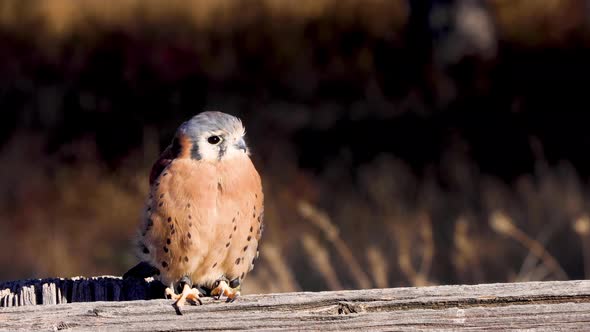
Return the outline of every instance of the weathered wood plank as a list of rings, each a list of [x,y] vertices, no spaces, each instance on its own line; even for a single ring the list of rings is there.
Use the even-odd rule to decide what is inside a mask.
[[[149,331],[226,330],[242,329],[265,330],[348,330],[361,329],[365,331],[382,330],[457,330],[493,330],[520,329],[585,331],[590,330],[590,281],[563,281],[502,284],[442,286],[418,288],[376,289],[354,291],[308,292],[243,296],[233,303],[226,303],[208,298],[204,299],[202,306],[184,306],[182,316],[177,316],[169,300],[143,300],[124,302],[94,302],[53,305],[13,307],[0,309],[0,330],[62,330],[75,331],[92,329],[113,331],[126,330]]]

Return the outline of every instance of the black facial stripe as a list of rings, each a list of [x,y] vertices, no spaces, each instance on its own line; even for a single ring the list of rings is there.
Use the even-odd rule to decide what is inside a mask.
[[[221,160],[225,153],[227,148],[226,142],[225,140],[220,144],[219,149],[218,161],[219,160]]]
[[[199,147],[197,143],[195,142],[193,142],[191,149],[191,158],[197,160],[201,160],[202,158],[202,157],[199,151]]]

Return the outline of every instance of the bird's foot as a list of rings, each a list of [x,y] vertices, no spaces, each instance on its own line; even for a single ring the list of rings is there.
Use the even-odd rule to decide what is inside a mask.
[[[186,301],[190,301],[195,304],[197,303],[202,304],[202,302],[199,297],[201,293],[198,289],[191,288],[189,285],[185,284],[183,290],[181,294],[176,294],[172,288],[168,287],[165,291],[165,295],[168,296],[175,301],[174,305],[177,307],[183,306],[186,302]]]
[[[216,287],[211,291],[211,295],[215,297],[218,301],[222,296],[226,296],[227,298],[226,302],[232,302],[239,297],[240,293],[240,288],[239,286],[234,288],[230,287],[226,281],[224,280],[219,280]]]
[[[180,295],[175,293],[174,289],[171,287],[167,287],[165,290],[165,298],[169,298],[175,300],[177,300],[180,296]]]

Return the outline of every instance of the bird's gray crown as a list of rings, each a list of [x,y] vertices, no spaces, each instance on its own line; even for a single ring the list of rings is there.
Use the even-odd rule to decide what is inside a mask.
[[[244,128],[241,121],[236,117],[223,112],[213,111],[207,111],[196,115],[182,125],[179,129],[182,133],[188,136],[195,141],[198,141],[202,135],[220,132],[225,134],[244,133]]]

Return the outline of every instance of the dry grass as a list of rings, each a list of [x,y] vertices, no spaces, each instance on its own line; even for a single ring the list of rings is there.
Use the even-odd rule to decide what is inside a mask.
[[[56,0],[50,1],[28,0],[8,0],[0,2],[0,26],[26,33],[23,27],[44,24],[44,29],[35,31],[34,38],[47,45],[54,39],[62,39],[81,32],[96,36],[97,29],[122,29],[136,31],[140,25],[155,25],[180,19],[199,29],[217,29],[221,31],[230,31],[245,25],[258,23],[261,16],[293,22],[303,25],[307,22],[328,17],[335,19],[343,25],[353,22],[359,23],[373,36],[382,36],[404,27],[408,20],[409,6],[406,0],[389,1],[385,0],[304,0],[295,2],[278,0],[188,0],[172,0],[164,2],[157,0],[121,0],[114,2],[95,0]],[[563,43],[588,28],[585,16],[587,9],[584,1],[574,0],[486,0],[487,4],[493,13],[502,39],[522,44],[535,45]]]
[[[482,173],[467,156],[441,157],[441,180],[426,171],[418,175],[403,161],[385,153],[351,170],[345,155],[331,159],[325,169],[315,173],[298,166],[297,151],[286,135],[267,141],[267,124],[276,125],[280,129],[308,126],[329,127],[333,115],[314,105],[281,105],[267,108],[267,114],[252,112],[251,143],[264,182],[266,227],[261,246],[261,257],[245,285],[246,292],[273,292],[318,289],[335,289],[524,280],[567,279],[580,263],[570,261],[572,255],[583,257],[585,277],[590,277],[590,229],[587,180],[580,178],[572,166],[566,163],[548,166],[540,156],[536,170],[509,183]],[[53,152],[46,151],[47,136],[26,132],[16,133],[0,153],[0,279],[105,274],[121,274],[135,262],[130,243],[147,190],[147,173],[159,150],[160,133],[148,126],[141,144],[114,169],[108,167],[96,150],[93,137],[78,139]],[[366,37],[379,36],[388,41],[407,23],[408,7],[405,1],[374,0],[236,1],[190,1],[122,0],[108,3],[98,0],[0,1],[0,26],[5,30],[59,52],[61,40],[83,35],[80,54],[65,55],[66,62],[83,63],[84,52],[103,32],[122,30],[132,36],[143,33],[156,38],[168,38],[160,28],[177,29],[176,24],[193,26],[191,31],[208,31],[197,39],[180,28],[174,44],[201,61],[205,78],[220,83],[241,54],[228,41],[215,53],[215,41],[251,25],[262,26],[254,32],[263,32],[270,21],[292,22],[276,28],[282,32],[268,36],[279,65],[312,78],[292,81],[297,88],[320,79],[307,71],[320,70],[307,50],[315,44],[305,44],[306,23],[332,19],[330,26],[314,32],[321,45],[328,45],[341,25],[353,24],[367,31]],[[563,42],[584,27],[578,1],[537,1],[490,0],[502,39],[532,45]],[[347,63],[340,55],[330,58],[323,75],[340,70],[347,73],[363,67],[362,73],[375,69],[370,51],[359,45]],[[266,51],[268,45],[247,39],[244,45]],[[162,47],[147,55],[157,64]],[[368,98],[384,99],[380,91],[367,91]],[[223,102],[241,104],[222,95]],[[304,106],[318,112],[300,112]],[[174,67],[174,60],[162,67]],[[30,87],[25,79],[22,90]]]
[[[495,13],[500,33],[504,39],[523,44],[534,46],[563,43],[580,32],[588,28],[587,23],[587,10],[585,1],[573,0],[541,0],[537,1],[517,0],[487,0]]]
[[[338,229],[330,220],[326,214],[319,211],[307,202],[299,202],[299,211],[301,215],[324,233],[327,239],[341,257],[347,267],[357,283],[357,287],[362,289],[369,288],[371,284],[368,277],[363,270],[344,240],[340,238]],[[317,248],[317,242],[310,236],[308,236],[303,239],[305,248],[310,249]],[[323,265],[330,263],[329,259],[327,262],[322,262]],[[315,251],[308,251],[308,252],[312,253]]]
[[[509,237],[520,243],[523,247],[527,248],[530,254],[542,261],[541,276],[534,275],[539,272],[535,270],[530,272],[526,271],[523,273],[524,277],[519,276],[518,280],[529,280],[544,279],[548,273],[552,273],[555,278],[564,280],[568,279],[567,275],[557,261],[544,247],[540,242],[532,238],[515,226],[511,219],[503,213],[497,211],[492,213],[490,220],[490,225],[493,230],[499,233]]]
[[[0,25],[7,27],[20,27],[28,22],[41,22],[47,26],[42,32],[44,38],[63,38],[82,31],[92,34],[91,30],[97,26],[109,29],[129,29],[134,30],[137,25],[158,24],[179,18],[191,23],[196,29],[215,29],[228,31],[241,26],[254,23],[261,17],[272,17],[284,20],[294,20],[302,24],[310,20],[316,20],[329,15],[344,24],[358,19],[370,31],[375,34],[383,34],[393,27],[402,27],[407,19],[408,9],[405,1],[370,0],[361,2],[357,0],[304,0],[296,2],[277,0],[259,0],[255,1],[233,0],[192,0],[188,1],[174,0],[164,2],[156,0],[122,0],[114,2],[106,2],[98,0],[70,0],[34,1],[7,0],[0,3]]]
[[[586,279],[590,279],[590,218],[586,213],[576,218],[572,225],[575,232],[579,237],[580,241],[582,245],[582,249],[584,264],[584,274]]]
[[[536,280],[569,278],[556,256],[546,247],[555,232],[538,241],[533,235],[543,230],[544,222],[538,223],[533,217],[543,212],[534,210],[542,207],[558,214],[584,210],[582,193],[567,187],[575,181],[575,175],[567,165],[554,170],[546,169],[540,174],[520,181],[515,192],[487,178],[477,180],[488,185],[480,199],[490,208],[489,229],[485,229],[475,216],[451,208],[444,194],[431,196],[433,191],[444,192],[427,181],[420,183],[398,160],[382,158],[366,166],[365,170],[375,181],[363,184],[358,189],[340,190],[329,198],[322,195],[324,188],[306,189],[278,186],[278,179],[287,179],[284,172],[298,172],[267,164],[261,166],[265,177],[267,227],[261,248],[261,258],[247,283],[246,291],[261,292],[295,291],[323,287],[330,289],[385,287],[408,284],[419,286],[443,282],[449,272],[455,282],[480,282],[494,280]],[[150,157],[139,153],[130,156],[126,166],[114,173],[106,171],[97,160],[91,143],[87,142],[66,147],[50,158],[44,157],[39,148],[41,141],[24,134],[17,137],[1,151],[2,181],[12,189],[3,191],[0,231],[0,265],[12,267],[2,271],[2,279],[30,277],[105,274],[120,274],[135,262],[131,254],[130,242],[147,189],[147,173]],[[557,228],[578,235],[584,252],[586,274],[588,270],[588,216],[579,213],[572,226],[557,224]],[[433,218],[450,226],[448,244],[434,227]],[[443,206],[452,214],[459,214],[459,218],[448,220],[435,214],[436,206]],[[550,200],[539,202],[547,190],[561,193],[562,202],[551,193]],[[452,272],[440,265],[447,252]],[[75,160],[64,164],[60,159],[70,155],[77,156]],[[320,279],[309,278],[308,269],[315,270]],[[507,210],[518,211],[519,219],[512,218]],[[417,193],[418,200],[401,197]],[[336,172],[327,169],[326,177],[333,177]],[[355,182],[339,178],[348,187]],[[515,241],[520,247],[511,246],[505,241]],[[330,183],[319,178],[316,183]],[[567,201],[567,208],[559,207]],[[313,286],[309,282],[325,284]],[[320,211],[319,204],[327,207]]]
[[[138,219],[144,192],[147,192],[147,167],[125,169],[116,174],[110,174],[97,163],[93,143],[85,142],[64,148],[53,158],[45,159],[41,149],[40,140],[33,140],[27,135],[18,135],[5,148],[2,154],[4,169],[2,183],[9,185],[10,190],[4,192],[2,201],[4,205],[0,213],[2,225],[0,266],[12,266],[4,271],[4,278],[21,277],[24,270],[35,276],[52,275],[102,274],[112,273],[113,267],[120,271],[128,265],[132,259],[128,240]],[[63,165],[58,158],[75,153],[79,159],[70,165]],[[24,152],[21,147],[27,147]]]
[[[327,249],[316,237],[308,233],[305,233],[300,237],[307,257],[310,259],[311,265],[322,277],[325,282],[328,289],[335,290],[339,290],[344,289],[339,279],[339,274],[335,268],[333,262]]]

